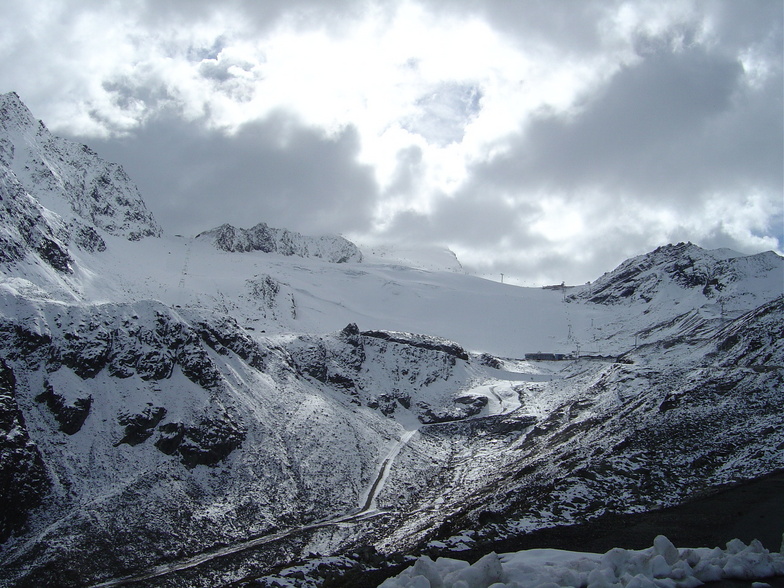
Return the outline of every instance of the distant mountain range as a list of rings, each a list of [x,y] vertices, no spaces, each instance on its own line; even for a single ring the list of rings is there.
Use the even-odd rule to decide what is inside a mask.
[[[111,586],[144,579],[145,585],[202,586],[281,581],[290,562],[314,562],[281,585],[316,586],[350,568],[379,566],[399,554],[449,552],[542,528],[588,520],[608,512],[636,512],[679,503],[720,484],[753,479],[784,468],[784,259],[772,252],[749,256],[680,243],[631,259],[587,285],[524,289],[468,276],[450,252],[417,253],[389,248],[363,249],[341,237],[311,237],[259,223],[248,230],[224,225],[192,237],[165,235],[121,166],[105,162],[88,148],[51,135],[13,93],[0,96],[0,495],[8,507],[0,510],[0,583],[12,586]],[[565,358],[557,362],[524,358],[536,352]]]

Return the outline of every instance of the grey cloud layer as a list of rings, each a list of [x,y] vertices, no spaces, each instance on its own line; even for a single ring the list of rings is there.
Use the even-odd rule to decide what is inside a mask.
[[[303,125],[290,114],[278,112],[264,120],[243,126],[233,136],[217,131],[206,131],[197,124],[185,122],[175,116],[166,116],[149,121],[141,130],[126,138],[91,142],[103,157],[122,162],[140,186],[156,216],[167,230],[194,234],[226,222],[247,228],[259,222],[312,234],[344,232],[364,228],[369,224],[378,193],[371,169],[355,162],[359,146],[355,130],[348,128],[335,137],[327,137],[320,131]]]
[[[539,189],[551,187],[568,192],[590,185],[643,198],[655,197],[666,199],[700,198],[705,194],[732,186],[764,183],[768,189],[780,188],[782,181],[780,162],[783,156],[781,138],[782,115],[775,89],[782,77],[768,82],[767,91],[757,92],[743,87],[741,66],[736,62],[696,49],[680,53],[662,52],[646,57],[640,64],[623,68],[597,96],[592,96],[573,119],[546,114],[537,118],[512,141],[512,147],[506,155],[476,168],[474,174],[509,190]]]
[[[390,226],[390,233],[409,234],[413,231],[448,239],[462,248],[504,246],[521,250],[548,249],[548,236],[534,233],[529,228],[541,217],[541,202],[553,194],[576,206],[592,200],[583,217],[588,237],[593,232],[593,270],[583,267],[584,262],[570,255],[531,256],[527,270],[545,272],[550,266],[564,267],[564,273],[589,278],[608,253],[617,257],[638,251],[659,237],[655,223],[646,224],[636,210],[644,205],[687,218],[707,209],[717,194],[734,195],[740,210],[749,194],[762,193],[772,204],[782,199],[784,149],[781,69],[774,70],[761,88],[751,86],[739,61],[719,48],[712,52],[696,45],[675,51],[662,39],[644,39],[639,42],[640,62],[622,68],[605,87],[590,96],[569,116],[544,112],[503,140],[507,147],[503,154],[473,166],[468,183],[454,196],[442,198],[427,219],[408,212]],[[744,247],[724,226],[724,219],[716,218],[700,237],[703,246]],[[777,237],[782,246],[781,213],[757,229]],[[666,237],[675,240],[692,238],[686,224],[673,228]],[[487,265],[489,271],[503,270],[505,261],[500,259]],[[773,20],[768,38],[775,38],[780,31]],[[615,220],[612,234],[607,234],[608,219]]]

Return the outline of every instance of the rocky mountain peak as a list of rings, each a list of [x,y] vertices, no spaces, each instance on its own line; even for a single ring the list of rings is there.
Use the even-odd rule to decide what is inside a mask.
[[[248,229],[237,228],[229,224],[224,224],[216,228],[201,233],[195,238],[210,242],[217,248],[229,252],[244,252],[257,251],[293,256],[316,258],[335,263],[356,262],[362,261],[362,253],[355,244],[340,236],[319,236],[315,237],[303,235],[297,232],[269,227],[266,223],[262,222]]]
[[[672,288],[700,293],[707,299],[728,298],[731,293],[739,295],[754,295],[758,288],[749,286],[753,282],[760,281],[759,288],[775,296],[775,280],[770,279],[770,275],[780,275],[784,269],[784,259],[772,252],[749,256],[727,249],[706,250],[689,242],[660,246],[651,252],[627,260],[569,298],[570,300],[581,299],[600,304],[613,304],[640,301],[648,303],[659,296],[670,296]],[[737,283],[743,283],[742,291],[735,293]]]
[[[149,236],[161,236],[161,229],[152,214],[147,209],[137,188],[120,165],[105,161],[86,146],[52,135],[43,123],[35,119],[16,93],[11,92],[0,96],[0,171],[4,178],[3,197],[10,192],[24,193],[30,196],[41,206],[59,216],[65,225],[73,221],[133,240]]]
[[[40,126],[44,126],[42,122],[36,120],[30,111],[15,91],[3,94],[0,94],[0,128],[7,130],[13,126],[20,128],[34,128]]]

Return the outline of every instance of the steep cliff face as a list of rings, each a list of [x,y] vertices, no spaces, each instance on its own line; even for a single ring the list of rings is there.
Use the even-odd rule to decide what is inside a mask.
[[[249,229],[237,228],[227,224],[199,234],[196,238],[213,243],[218,249],[229,252],[240,252],[259,251],[267,253],[277,253],[287,256],[312,257],[335,263],[358,262],[362,261],[362,253],[353,243],[339,236],[328,236],[312,237],[284,229],[271,228],[262,222]]]
[[[53,232],[62,242],[72,241],[79,246],[94,250],[104,247],[95,229],[134,240],[149,236],[160,236],[161,230],[153,216],[146,208],[137,188],[119,165],[105,161],[88,147],[52,135],[41,121],[37,121],[15,93],[0,94],[0,173],[2,177],[3,201],[9,195],[19,209],[26,207],[24,217],[29,226],[31,218],[39,231],[51,239]],[[36,208],[35,204],[49,212],[43,220],[29,209]],[[19,219],[22,236],[29,240],[31,229],[22,227]],[[34,198],[34,204],[22,203],[24,193]]]
[[[481,379],[483,370],[461,346],[435,337],[385,331],[360,331],[356,324],[351,323],[336,336],[300,336],[285,345],[298,372],[347,395],[352,403],[378,410],[388,418],[403,412],[424,423],[460,420],[479,414],[486,404],[486,398],[468,400],[459,393],[471,388],[473,382]]]
[[[0,219],[0,263],[12,263],[22,261],[29,253],[59,272],[70,274],[72,259],[67,247],[72,235],[76,237],[87,234],[89,229],[75,220],[71,227],[59,217],[47,217],[48,212],[26,193],[13,174],[6,169],[0,169],[0,211],[3,215]],[[95,237],[95,249],[105,248],[103,241],[93,230]]]

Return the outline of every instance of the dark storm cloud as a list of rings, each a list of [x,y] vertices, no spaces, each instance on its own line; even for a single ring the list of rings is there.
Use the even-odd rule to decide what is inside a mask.
[[[760,0],[752,3],[733,0],[720,0],[647,3],[623,0],[582,0],[578,2],[555,2],[551,0],[453,0],[446,2],[435,0],[423,0],[436,13],[472,15],[486,20],[494,29],[507,35],[522,45],[539,44],[556,48],[563,53],[585,55],[600,51],[606,42],[608,20],[623,10],[634,12],[658,8],[665,12],[670,11],[673,19],[669,32],[676,33],[680,28],[687,33],[707,21],[721,42],[715,50],[731,52],[759,42],[767,47],[770,57],[780,59],[782,7],[778,0]]]
[[[532,240],[526,229],[526,224],[520,220],[533,218],[536,213],[535,207],[525,202],[513,202],[499,198],[497,193],[492,195],[483,194],[481,190],[471,190],[448,196],[440,193],[434,200],[432,209],[426,214],[409,210],[398,213],[391,221],[386,230],[386,236],[392,240],[425,241],[440,243],[452,243],[466,247],[490,248],[508,245],[514,242],[516,247],[531,244]]]
[[[249,227],[259,222],[312,234],[332,233],[366,228],[376,202],[378,189],[370,169],[356,162],[359,144],[355,130],[349,127],[333,138],[328,138],[320,131],[303,125],[288,113],[276,112],[264,120],[244,125],[233,135],[207,130],[174,116],[162,116],[150,121],[130,136],[120,139],[92,140],[91,144],[103,158],[121,162],[140,188],[149,207],[167,231],[193,234],[227,222],[236,226]]]
[[[506,188],[555,188],[571,192],[581,186],[597,186],[646,198],[654,195],[665,199],[694,197],[730,186],[763,181],[773,188],[781,185],[781,166],[774,164],[782,159],[780,103],[775,102],[774,83],[762,95],[741,86],[742,68],[739,63],[695,49],[678,53],[660,52],[646,57],[640,64],[623,68],[607,86],[572,118],[546,114],[534,120],[516,139],[506,155],[475,169],[477,175]]]
[[[781,62],[782,56],[782,7],[781,2],[773,0],[759,1],[752,3],[740,2],[727,0],[722,2],[715,1],[706,4],[712,15],[724,48],[731,48],[744,47],[751,44],[760,44],[764,49],[768,57]]]

